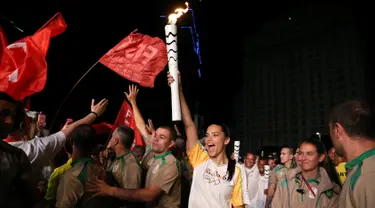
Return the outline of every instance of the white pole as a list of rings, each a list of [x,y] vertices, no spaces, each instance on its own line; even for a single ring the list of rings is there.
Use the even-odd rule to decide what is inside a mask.
[[[177,28],[176,24],[171,23],[173,24],[168,24],[165,26],[166,42],[167,46],[168,64],[170,74],[172,75],[175,81],[171,84],[171,94],[172,114],[172,121],[181,121],[181,115],[180,102],[179,89],[178,68],[178,59],[177,38]]]

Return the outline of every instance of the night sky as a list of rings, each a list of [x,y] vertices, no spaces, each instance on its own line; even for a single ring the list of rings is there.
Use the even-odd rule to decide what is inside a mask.
[[[164,28],[166,21],[159,15],[168,15],[177,7],[184,7],[184,1],[153,0],[151,1],[124,1],[122,6],[118,1],[103,1],[84,3],[80,3],[69,1],[59,1],[46,4],[31,2],[12,1],[1,7],[0,14],[10,19],[19,27],[23,29],[24,33],[18,31],[2,18],[0,22],[8,37],[9,42],[15,41],[36,31],[50,18],[57,12],[61,12],[68,26],[66,32],[52,39],[47,59],[48,67],[48,76],[47,83],[43,91],[31,97],[32,110],[42,111],[47,114],[47,121],[51,122],[59,106],[72,87],[85,72],[92,65],[104,54],[132,31],[137,28],[140,33],[159,37],[165,41]],[[208,122],[228,123],[230,111],[229,104],[237,89],[241,86],[242,48],[241,42],[242,38],[257,30],[261,24],[274,18],[286,18],[300,7],[299,1],[258,1],[254,3],[250,1],[223,1],[223,2],[203,0],[188,1],[196,13],[198,32],[200,36],[201,52],[203,62],[201,80],[197,75],[197,60],[194,54],[189,31],[179,29],[179,63],[187,98],[191,103],[190,107],[194,112],[194,101],[199,100],[201,104],[199,110],[201,114],[206,116]],[[130,82],[121,77],[99,63],[82,81],[73,92],[59,114],[55,128],[67,118],[78,119],[89,113],[91,97],[97,100],[108,97],[110,104],[107,113],[100,120],[113,123],[125,97],[123,92],[127,90]],[[141,88],[139,95],[139,104],[145,119],[152,118],[156,125],[168,124],[171,120],[170,90],[166,82],[166,69],[157,77],[154,88]],[[179,19],[180,25],[188,25],[192,23],[189,14]]]

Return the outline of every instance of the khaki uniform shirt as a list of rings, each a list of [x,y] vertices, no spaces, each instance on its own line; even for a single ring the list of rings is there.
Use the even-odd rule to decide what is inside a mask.
[[[278,187],[280,187],[282,182],[286,183],[286,176],[291,169],[286,167],[287,166],[281,165],[280,164],[276,166],[271,172],[269,180],[269,185],[275,185],[276,190],[275,191],[273,195],[273,198],[278,195],[280,195],[280,190],[279,192]]]
[[[375,207],[375,148],[364,153],[355,159],[347,163],[345,166],[347,169],[347,178],[344,185],[340,197],[339,208],[369,208]]]
[[[272,208],[298,208],[302,207],[311,208],[333,208],[338,207],[339,199],[339,195],[340,189],[338,185],[332,183],[327,173],[324,168],[319,168],[319,173],[317,178],[312,180],[310,179],[305,179],[310,185],[312,192],[308,187],[303,180],[301,176],[301,170],[299,167],[291,171],[290,170],[286,176],[286,182],[282,181],[280,185],[277,189],[279,189],[279,194],[273,197],[272,204]],[[312,191],[315,193],[313,195]]]
[[[84,206],[90,199],[93,193],[85,193],[85,184],[88,180],[92,180],[96,178],[105,179],[105,170],[99,166],[95,164],[93,164],[91,158],[81,158],[81,159],[71,162],[72,168],[67,171],[61,178],[57,191],[56,200],[56,207],[66,208],[69,207]]]
[[[129,151],[123,155],[118,157],[112,162],[107,170],[107,171],[111,172],[119,186],[124,189],[137,189],[141,188],[142,178],[142,170],[139,163],[133,153]]]
[[[148,156],[142,163],[147,170],[146,181],[146,188],[152,185],[158,186],[159,188],[163,190],[163,193],[159,200],[150,207],[163,208],[176,208],[180,207],[181,193],[181,174],[179,169],[180,165],[178,161],[171,153],[170,151],[159,156],[152,157]]]

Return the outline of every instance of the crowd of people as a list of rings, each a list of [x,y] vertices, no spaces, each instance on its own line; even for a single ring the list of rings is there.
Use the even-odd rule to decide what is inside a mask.
[[[98,132],[91,124],[106,111],[108,100],[104,99],[97,103],[93,100],[88,114],[80,120],[67,122],[60,131],[52,134],[44,130],[43,120],[39,119],[37,113],[26,112],[21,102],[15,100],[4,92],[0,92],[0,175],[0,207],[60,207],[64,208],[75,207],[146,207],[169,208],[185,207],[196,208],[269,208],[319,207],[366,208],[375,206],[375,185],[372,180],[375,176],[375,117],[373,109],[363,101],[354,100],[341,103],[332,110],[328,124],[333,147],[328,151],[319,137],[306,138],[296,146],[285,145],[277,154],[266,155],[262,152],[258,155],[247,151],[242,160],[234,157],[233,150],[228,146],[233,140],[228,126],[221,124],[212,124],[208,126],[205,138],[199,138],[197,129],[184,96],[182,85],[179,81],[181,111],[184,133],[180,132],[177,126],[160,126],[155,129],[151,120],[145,121],[137,104],[138,87],[131,85],[125,94],[132,107],[136,126],[147,146],[132,147],[135,136],[134,130],[127,126],[118,126],[111,134],[109,141],[102,142],[98,138]],[[62,152],[67,158],[62,164],[51,164],[52,159]],[[176,80],[168,73],[168,85]],[[25,120],[30,116],[30,124]]]

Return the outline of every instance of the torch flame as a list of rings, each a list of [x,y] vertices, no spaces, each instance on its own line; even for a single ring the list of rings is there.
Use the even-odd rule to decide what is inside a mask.
[[[178,21],[176,20],[185,13],[188,12],[189,8],[189,6],[188,2],[185,2],[186,8],[184,9],[179,8],[175,10],[175,13],[169,15],[168,18],[168,23],[170,24],[174,24]]]

